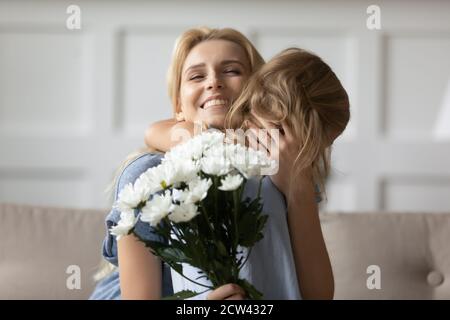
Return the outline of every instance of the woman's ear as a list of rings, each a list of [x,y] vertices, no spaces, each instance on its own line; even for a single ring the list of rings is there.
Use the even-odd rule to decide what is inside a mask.
[[[175,114],[177,115],[175,115],[176,119],[178,122],[183,121],[185,121],[185,119],[184,115],[182,111],[179,112]]]
[[[182,121],[186,121],[185,120],[184,114],[182,110],[180,101],[178,99],[177,108],[176,107],[177,112],[175,113],[175,117],[178,122]]]

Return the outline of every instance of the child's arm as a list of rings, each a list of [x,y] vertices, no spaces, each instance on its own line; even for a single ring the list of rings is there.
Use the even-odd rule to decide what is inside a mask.
[[[173,119],[168,119],[156,122],[152,124],[146,129],[145,136],[145,144],[151,149],[155,149],[158,151],[165,152],[180,143],[194,136],[194,125],[192,122],[182,121],[177,121]]]

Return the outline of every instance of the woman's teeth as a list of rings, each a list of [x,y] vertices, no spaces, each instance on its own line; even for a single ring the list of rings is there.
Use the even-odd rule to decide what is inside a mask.
[[[203,108],[206,109],[213,106],[222,105],[227,105],[228,101],[229,100],[216,99],[215,99],[207,101],[204,105]]]

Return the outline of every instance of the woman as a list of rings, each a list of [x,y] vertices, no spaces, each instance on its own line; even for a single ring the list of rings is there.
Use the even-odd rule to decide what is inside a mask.
[[[174,109],[178,110],[182,102],[186,106],[186,114],[199,116],[211,126],[223,123],[226,113],[218,110],[203,110],[198,113],[193,103],[186,103],[189,99],[179,100],[180,95],[194,97],[198,102],[204,97],[198,97],[198,91],[191,91],[185,87],[181,88],[182,78],[187,72],[182,73],[182,69],[189,54],[195,63],[189,72],[197,70],[206,64],[210,67],[215,66],[215,72],[219,73],[226,77],[227,84],[226,95],[230,102],[236,99],[248,77],[264,63],[263,59],[248,39],[236,30],[230,29],[220,29],[196,28],[187,31],[179,38],[175,47],[169,73],[168,86]],[[173,293],[170,269],[165,265],[146,248],[132,236],[125,237],[118,242],[107,232],[103,245],[103,256],[109,262],[97,274],[96,279],[100,281],[89,299],[157,299]],[[115,194],[115,200],[119,192],[128,182],[132,182],[143,172],[150,167],[158,164],[161,156],[156,154],[146,152],[131,155],[119,170],[120,175],[117,179]],[[234,285],[230,284],[217,289],[208,297],[212,299],[242,299],[244,293],[242,289]],[[106,226],[108,230],[118,221],[120,213],[113,209],[106,218]],[[155,235],[142,224],[138,223],[136,228],[142,237],[154,240]],[[192,50],[197,45],[204,42],[214,43],[214,48],[209,47],[204,51]],[[213,84],[212,91],[217,90]]]

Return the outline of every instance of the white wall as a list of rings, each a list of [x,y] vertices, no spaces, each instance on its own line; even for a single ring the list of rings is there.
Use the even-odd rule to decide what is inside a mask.
[[[442,1],[272,1],[54,1],[0,1],[0,201],[79,207],[108,207],[107,197],[102,192],[112,177],[114,170],[127,154],[143,144],[143,133],[149,123],[170,116],[170,105],[166,94],[165,77],[174,40],[182,31],[192,26],[233,27],[248,35],[266,59],[283,48],[294,45],[309,49],[321,55],[335,70],[349,92],[352,108],[352,119],[346,134],[336,142],[333,159],[333,175],[329,185],[329,201],[323,205],[323,210],[376,210],[449,211],[450,204],[450,3]],[[81,30],[66,29],[67,7],[76,3],[81,9]],[[371,3],[381,7],[381,30],[368,30],[366,9]]]

